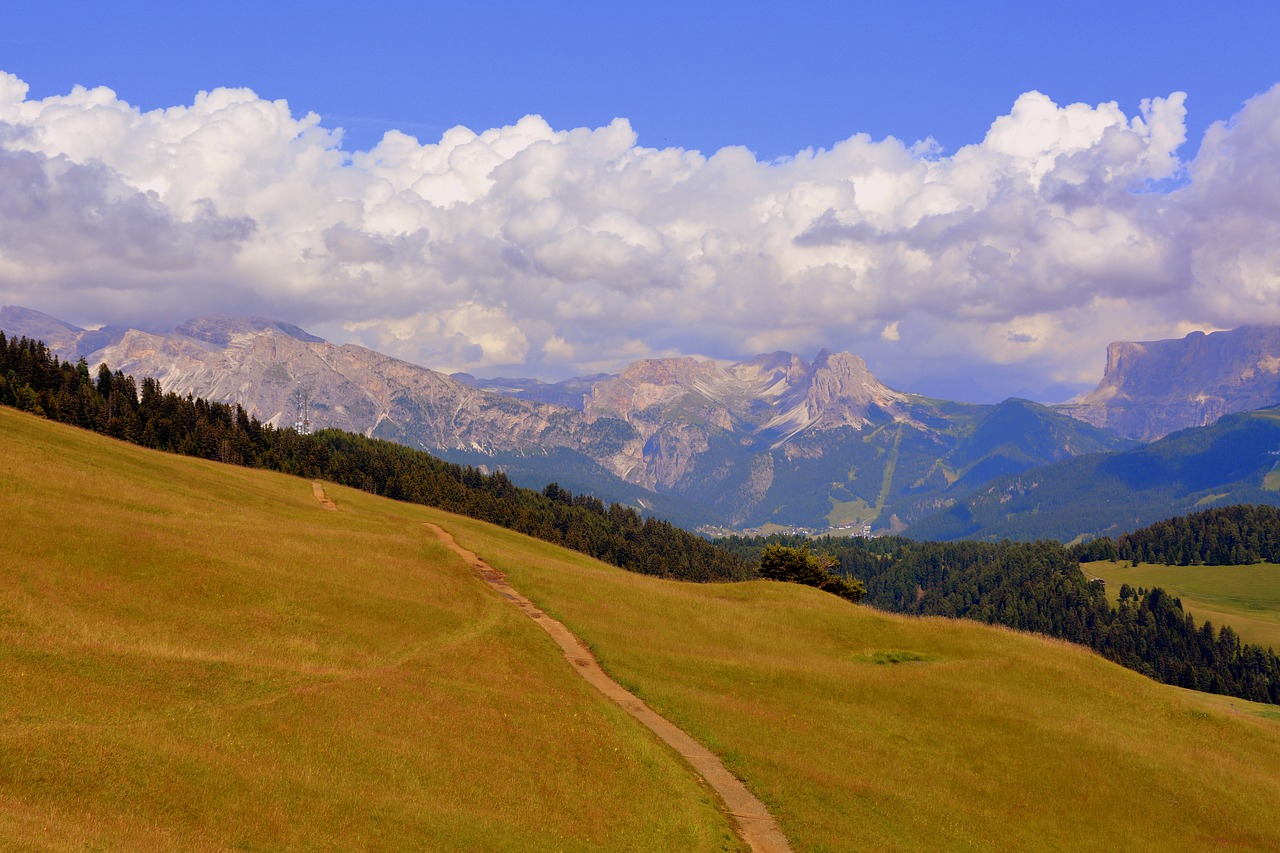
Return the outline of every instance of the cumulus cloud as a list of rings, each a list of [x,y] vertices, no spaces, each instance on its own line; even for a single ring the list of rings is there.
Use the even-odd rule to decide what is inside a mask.
[[[0,73],[0,299],[58,313],[75,322],[173,323],[195,313],[266,313],[435,367],[555,375],[612,367],[637,356],[678,353],[733,358],[768,350],[851,349],[888,377],[1001,374],[1016,383],[1096,380],[1109,339],[1167,337],[1177,329],[1280,320],[1280,88],[1255,97],[1238,115],[1211,128],[1193,159],[1183,163],[1185,100],[1181,93],[1148,100],[1130,117],[1115,104],[1061,106],[1037,91],[1022,95],[979,142],[945,155],[935,145],[855,135],[831,147],[765,163],[740,147],[711,152],[640,147],[627,120],[592,129],[555,130],[535,115],[482,133],[456,127],[430,143],[393,131],[369,151],[344,151],[340,131],[241,88],[201,92],[188,105],[142,112],[103,87],[35,101],[19,78]]]

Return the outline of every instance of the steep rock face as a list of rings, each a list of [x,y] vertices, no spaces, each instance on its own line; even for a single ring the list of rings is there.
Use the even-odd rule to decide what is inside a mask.
[[[306,397],[311,428],[333,427],[364,434],[386,436],[417,447],[482,452],[522,452],[531,448],[568,447],[600,454],[617,453],[632,435],[621,422],[594,427],[572,409],[513,398],[469,387],[439,373],[354,345],[337,346],[289,324],[258,318],[197,318],[163,335],[128,329],[113,343],[89,354],[91,364],[105,362],[126,373],[157,378],[165,391],[242,405],[252,415],[275,426],[292,426],[300,413],[302,395]],[[62,341],[67,358],[76,352],[77,340]]]
[[[824,491],[847,475],[849,454],[876,457],[868,462],[879,471],[895,462],[881,447],[866,444],[867,432],[895,420],[928,432],[920,418],[939,420],[928,401],[890,389],[877,380],[858,355],[823,352],[810,364],[792,353],[776,352],[727,366],[690,358],[642,360],[631,365],[622,374],[595,384],[583,407],[588,416],[621,418],[634,428],[644,444],[625,477],[646,487],[710,503],[732,525],[769,517],[773,501],[809,517],[826,515],[830,508]],[[881,473],[866,477],[875,484],[868,505],[874,505],[884,478]],[[819,490],[805,498],[804,509],[797,509],[794,492]],[[855,442],[855,450],[842,447]]]
[[[718,363],[687,358],[637,361],[617,377],[597,383],[585,403],[587,413],[612,415],[640,424],[659,424],[672,421],[703,423],[719,428],[771,433],[784,441],[807,429],[831,429],[846,426],[861,429],[876,412],[905,417],[911,397],[888,388],[877,380],[860,357],[846,353],[833,354],[823,351],[811,365],[792,353],[778,352],[722,368]]]
[[[165,390],[240,405],[264,422],[290,427],[305,407],[312,429],[335,427],[420,447],[466,464],[499,465],[538,488],[551,481],[648,506],[659,500],[689,517],[747,526],[769,522],[816,527],[913,520],[1000,473],[1014,472],[1064,455],[1108,448],[1112,439],[1077,421],[1034,404],[1017,404],[1002,415],[993,408],[933,400],[887,388],[855,354],[822,352],[811,364],[791,353],[776,352],[731,365],[690,358],[636,361],[619,375],[561,381],[456,379],[355,345],[336,346],[287,323],[259,318],[198,318],[162,334],[130,329],[81,330],[35,312],[5,310],[0,325],[7,332],[56,340],[55,352],[67,360],[87,353],[92,367],[105,360],[114,369],[158,379]],[[577,405],[554,405],[540,398],[562,399]]]
[[[1108,346],[1106,372],[1096,389],[1058,408],[1074,417],[1094,425],[1110,428],[1122,435],[1144,441],[1153,440],[1180,429],[1211,424],[1226,414],[1263,408],[1280,402],[1280,326],[1247,326],[1231,331],[1210,333],[1194,332],[1182,339],[1145,342],[1115,342]]]
[[[761,427],[761,431],[776,434],[775,445],[780,445],[806,430],[827,430],[848,427],[859,430],[887,417],[900,420],[910,420],[910,396],[885,387],[870,371],[861,357],[847,353],[831,353],[822,351],[812,365],[799,364],[800,370],[788,370],[789,391],[780,397],[776,415]]]

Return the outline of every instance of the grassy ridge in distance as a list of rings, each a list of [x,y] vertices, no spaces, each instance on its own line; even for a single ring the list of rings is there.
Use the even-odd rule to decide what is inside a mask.
[[[1199,622],[1212,621],[1215,626],[1230,625],[1243,641],[1280,651],[1280,564],[1266,563],[1236,566],[1172,566],[1142,563],[1135,567],[1124,561],[1096,561],[1082,564],[1081,568],[1089,577],[1101,577],[1106,581],[1108,594],[1113,602],[1117,599],[1121,585],[1127,583],[1133,588],[1159,586],[1182,600],[1184,610],[1193,614]]]
[[[495,595],[423,529],[421,508],[330,486],[341,512],[323,511],[306,480],[153,452],[0,407],[0,838],[5,849],[255,849],[738,850],[728,822],[682,762],[570,671],[555,646],[533,623]]]

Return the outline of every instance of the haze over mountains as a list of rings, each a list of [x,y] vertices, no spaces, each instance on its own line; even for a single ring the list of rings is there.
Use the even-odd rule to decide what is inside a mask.
[[[524,379],[483,380],[463,374],[452,377],[357,346],[332,344],[288,323],[258,318],[196,318],[162,334],[120,327],[87,331],[32,310],[11,306],[0,310],[0,330],[42,339],[63,359],[86,358],[138,376],[155,376],[165,390],[239,404],[265,422],[287,427],[306,414],[312,428],[334,427],[397,441],[461,462],[505,469],[518,482],[539,487],[550,481],[642,507],[685,524],[742,528],[769,523],[818,529],[864,525],[896,530],[956,503],[995,478],[1085,454],[1121,449],[1179,428],[1209,423],[1224,414],[1280,402],[1280,330],[1259,327],[1170,341],[1112,344],[1106,374],[1096,390],[1056,409],[1014,398],[996,406],[948,402],[888,388],[854,354],[822,352],[812,361],[781,351],[729,365],[689,358],[641,360],[621,372],[550,383]]]

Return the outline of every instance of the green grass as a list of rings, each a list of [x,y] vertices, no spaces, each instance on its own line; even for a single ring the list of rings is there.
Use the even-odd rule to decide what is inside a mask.
[[[0,408],[0,837],[0,849],[206,850],[210,849],[631,850],[739,849],[726,818],[680,759],[577,677],[543,631],[489,589],[423,529],[423,510],[330,486],[339,511],[323,511],[304,480],[150,452]]]
[[[614,676],[716,751],[774,811],[797,850],[1275,850],[1280,844],[1280,723],[1271,707],[1165,687],[1070,644],[961,621],[907,618],[852,605],[815,590],[765,581],[731,585],[679,584],[633,575],[467,520],[450,524],[461,542],[508,573],[516,586],[587,640]]]
[[[1280,462],[1264,476],[1263,485],[1263,489],[1269,491],[1280,491]]]
[[[1254,643],[1280,651],[1280,564],[1264,564],[1242,566],[1171,566],[1143,563],[1134,568],[1127,562],[1100,561],[1082,564],[1082,570],[1090,576],[1103,578],[1107,583],[1107,591],[1112,601],[1118,600],[1120,586],[1126,582],[1133,587],[1161,587],[1181,599],[1184,609],[1193,614],[1198,622],[1211,621],[1217,626],[1230,625],[1245,642]]]
[[[879,516],[880,508],[869,505],[865,500],[858,498],[851,501],[839,501],[833,497],[829,497],[832,507],[827,516],[827,522],[833,528],[837,528],[847,524],[855,524],[859,525],[873,522]]]

